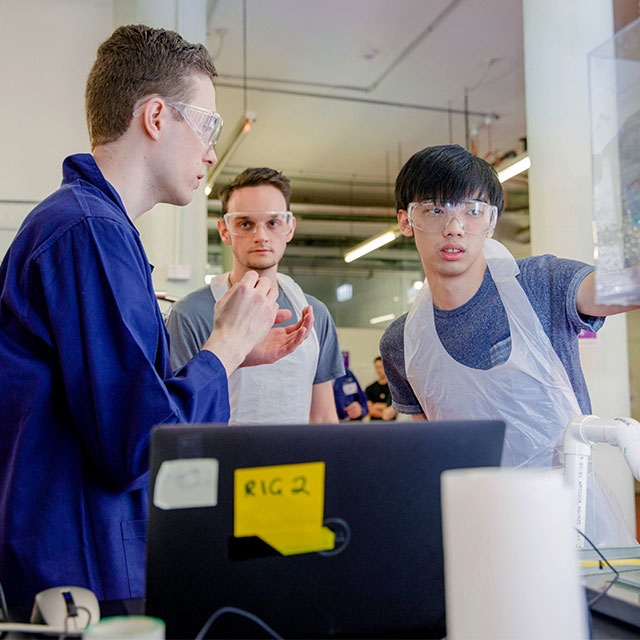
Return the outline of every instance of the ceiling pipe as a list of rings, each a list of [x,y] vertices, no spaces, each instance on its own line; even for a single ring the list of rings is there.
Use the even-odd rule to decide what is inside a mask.
[[[309,92],[298,91],[252,86],[243,86],[221,82],[216,82],[216,87],[222,87],[243,90],[259,91],[269,93],[276,93],[295,96],[352,102],[383,106],[429,111],[444,113],[453,113],[461,115],[466,114],[496,120],[500,118],[499,114],[493,113],[470,111],[467,112],[463,109],[455,109],[447,107],[439,107],[408,103],[361,98],[350,96],[342,96]]]
[[[373,216],[389,218],[396,216],[396,211],[389,208],[360,206],[311,204],[307,203],[290,203],[290,210],[295,214],[339,215],[368,216]],[[212,199],[208,201],[208,209],[209,213],[221,213],[221,201],[218,199]]]
[[[383,71],[370,85],[366,86],[343,85],[327,83],[259,77],[229,74],[220,74],[219,77],[234,80],[247,80],[286,84],[301,86],[308,86],[338,90],[348,90],[369,93],[376,89],[383,80],[429,35],[433,32],[436,28],[453,10],[462,0],[452,0],[436,17]]]

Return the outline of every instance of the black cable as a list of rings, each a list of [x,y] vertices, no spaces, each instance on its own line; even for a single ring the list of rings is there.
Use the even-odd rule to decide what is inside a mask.
[[[74,605],[76,613],[70,613],[65,617],[64,626],[64,633],[58,636],[58,640],[66,640],[69,633],[68,624],[69,619],[73,617],[77,617],[77,611],[82,610],[86,612],[88,616],[88,620],[84,628],[85,629],[90,625],[92,620],[92,616],[90,610],[84,606],[78,605]],[[78,635],[78,631],[74,631],[74,635]]]
[[[608,592],[611,587],[618,579],[620,575],[618,571],[613,567],[601,552],[591,540],[580,529],[576,528],[576,529],[592,547],[604,562],[611,570],[615,575],[615,577],[609,583],[605,589],[591,600],[587,602],[587,606],[590,607],[603,597]]]
[[[233,613],[245,617],[259,625],[260,627],[277,640],[282,640],[282,637],[258,617],[251,613],[235,607],[226,606],[219,609],[211,615],[209,619],[207,620],[198,634],[195,640],[202,640],[214,621],[222,615],[226,613]]]

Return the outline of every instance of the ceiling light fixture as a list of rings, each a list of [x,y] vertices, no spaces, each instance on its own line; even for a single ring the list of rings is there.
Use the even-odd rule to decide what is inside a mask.
[[[503,168],[498,170],[498,178],[501,183],[503,183],[517,175],[529,169],[531,165],[531,162],[528,153],[524,153],[514,158],[513,161]]]
[[[374,317],[369,320],[370,324],[377,324],[388,321],[393,320],[396,316],[392,313],[384,315],[375,317]]]
[[[381,247],[394,241],[401,233],[397,224],[381,232],[360,243],[345,253],[344,258],[345,262],[349,263]]]

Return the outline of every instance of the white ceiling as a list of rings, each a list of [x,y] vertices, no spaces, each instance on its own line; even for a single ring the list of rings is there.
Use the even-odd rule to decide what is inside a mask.
[[[390,205],[396,173],[411,154],[426,146],[453,142],[465,145],[464,94],[468,89],[468,131],[477,130],[477,153],[484,157],[490,150],[498,155],[524,149],[520,140],[526,135],[521,0],[249,0],[209,0],[208,44],[220,76],[217,82],[218,108],[226,123],[217,151],[222,158],[246,109],[257,112],[257,122],[225,166],[217,184],[223,183],[248,166],[269,166],[283,171],[294,182],[293,202]],[[497,114],[489,127],[484,114]]]

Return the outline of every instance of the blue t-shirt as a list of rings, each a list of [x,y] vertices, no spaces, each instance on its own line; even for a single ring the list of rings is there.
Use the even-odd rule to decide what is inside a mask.
[[[197,353],[209,336],[213,326],[215,300],[209,286],[205,286],[187,295],[172,306],[167,318],[167,327],[170,337],[171,358],[174,368],[180,367]],[[315,374],[311,384],[319,384],[336,378],[344,374],[343,361],[333,320],[326,306],[314,297],[305,293],[306,302],[312,307],[314,315],[314,326],[319,344],[319,355]],[[292,318],[276,326],[286,326],[296,323],[299,319],[289,299],[280,286],[277,302],[280,309],[289,309],[292,313]]]
[[[160,423],[228,421],[229,413],[227,378],[223,364],[210,351],[199,354],[175,376],[171,369],[167,334],[154,294],[150,268],[137,231],[127,215],[120,197],[101,173],[92,156],[83,153],[64,160],[62,187],[28,214],[0,266],[0,524],[0,578],[10,604],[31,604],[36,592],[55,585],[68,584],[90,588],[101,601],[143,597],[144,593],[145,544],[148,491],[149,438],[152,427]]]
[[[590,401],[579,358],[578,335],[582,329],[596,332],[602,325],[605,318],[580,316],[576,307],[577,290],[583,279],[592,271],[593,267],[578,261],[563,259],[550,255],[541,255],[518,260],[520,273],[517,277],[566,371],[581,409],[586,414],[591,413]],[[434,309],[435,326],[442,345],[453,358],[466,366],[478,369],[489,369],[505,362],[510,355],[511,341],[507,315],[488,268],[481,286],[469,301],[457,309],[449,310]],[[407,379],[404,358],[404,328],[407,314],[403,314],[387,328],[380,342],[380,351],[392,396],[394,408],[400,412],[410,414],[424,413]]]

